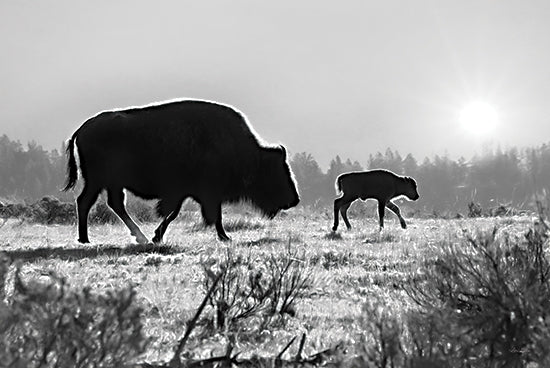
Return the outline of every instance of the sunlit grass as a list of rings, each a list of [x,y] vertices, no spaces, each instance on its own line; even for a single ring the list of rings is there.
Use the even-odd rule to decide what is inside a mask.
[[[342,341],[351,346],[362,338],[363,329],[359,323],[364,302],[375,297],[383,299],[388,306],[397,310],[405,308],[408,302],[402,288],[408,274],[417,272],[420,264],[434,255],[443,241],[454,241],[463,237],[463,231],[489,230],[496,226],[511,236],[520,236],[524,224],[533,222],[530,217],[441,220],[437,219],[409,219],[409,228],[403,231],[395,219],[388,219],[384,230],[379,233],[376,219],[356,219],[352,230],[341,229],[337,234],[330,231],[332,219],[329,213],[317,213],[301,209],[283,214],[272,221],[244,213],[225,214],[228,233],[234,240],[230,243],[218,242],[214,228],[199,227],[200,214],[188,214],[171,224],[162,246],[136,246],[127,229],[122,224],[89,226],[91,244],[76,243],[76,229],[74,225],[53,226],[33,225],[11,219],[0,228],[0,249],[15,258],[22,258],[24,277],[39,277],[50,269],[65,278],[73,286],[89,285],[96,290],[114,289],[134,285],[137,292],[137,299],[144,308],[145,331],[151,342],[145,361],[169,359],[175,344],[185,331],[186,325],[205,294],[203,264],[209,260],[223,260],[228,251],[235,256],[250,256],[260,260],[284,255],[289,246],[298,253],[299,261],[311,268],[314,281],[310,291],[298,303],[295,317],[285,316],[286,321],[251,337],[243,333],[235,343],[245,356],[255,354],[275,356],[292,337],[306,333],[308,337],[304,350],[306,354],[328,348]],[[223,355],[227,342],[223,334],[192,339],[189,346],[196,354],[207,355],[215,351]],[[146,224],[141,226],[145,234],[151,238],[156,224]]]

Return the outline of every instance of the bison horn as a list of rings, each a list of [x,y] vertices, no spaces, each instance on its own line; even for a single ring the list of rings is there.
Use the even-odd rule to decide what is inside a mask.
[[[286,159],[287,154],[286,149],[283,145],[279,145],[280,148],[282,153],[283,153],[283,154]]]

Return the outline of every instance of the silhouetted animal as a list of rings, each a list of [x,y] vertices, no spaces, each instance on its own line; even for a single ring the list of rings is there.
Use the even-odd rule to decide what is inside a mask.
[[[341,197],[334,200],[334,220],[333,231],[337,230],[340,212],[345,223],[348,229],[352,229],[347,217],[347,211],[354,200],[358,199],[365,200],[369,198],[377,199],[378,203],[379,223],[381,230],[384,225],[384,218],[385,206],[392,211],[398,216],[402,228],[406,228],[406,223],[400,213],[399,208],[390,200],[396,197],[403,195],[412,200],[416,200],[419,198],[416,181],[410,177],[403,177],[386,170],[370,170],[372,171],[354,172],[346,173],[339,176],[336,181],[336,185],[337,191],[343,193]]]
[[[155,231],[154,242],[160,242],[170,222],[176,218],[185,199],[190,197],[200,204],[203,218],[207,225],[215,224],[219,240],[229,240],[222,224],[222,203],[242,201],[248,201],[257,207],[266,217],[272,218],[282,209],[288,209],[298,204],[299,197],[293,175],[288,164],[284,146],[269,146],[259,139],[248,124],[244,115],[231,107],[213,102],[198,100],[180,100],[140,107],[102,112],[86,121],[70,138],[67,149],[68,161],[68,177],[64,191],[74,187],[77,180],[77,169],[75,157],[75,142],[80,164],[80,170],[85,183],[82,191],[77,200],[79,242],[89,242],[87,231],[87,217],[90,209],[103,189],[108,193],[108,204],[126,225],[139,244],[148,241],[134,221],[130,218],[124,207],[124,188],[145,199],[158,199],[157,212],[163,219]]]

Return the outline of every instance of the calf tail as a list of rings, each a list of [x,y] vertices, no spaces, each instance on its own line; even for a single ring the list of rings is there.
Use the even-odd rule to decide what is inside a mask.
[[[67,178],[65,186],[62,190],[67,191],[75,186],[78,178],[78,174],[76,161],[74,153],[75,142],[76,134],[75,134],[68,140],[68,145],[66,149],[66,154],[68,159],[67,166]]]

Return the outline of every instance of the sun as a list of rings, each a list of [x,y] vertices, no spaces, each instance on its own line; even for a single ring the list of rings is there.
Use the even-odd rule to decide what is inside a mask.
[[[488,103],[480,101],[476,101],[468,104],[460,110],[459,121],[462,127],[471,133],[480,136],[485,136],[491,134],[496,128],[498,121],[498,115],[496,109]]]

